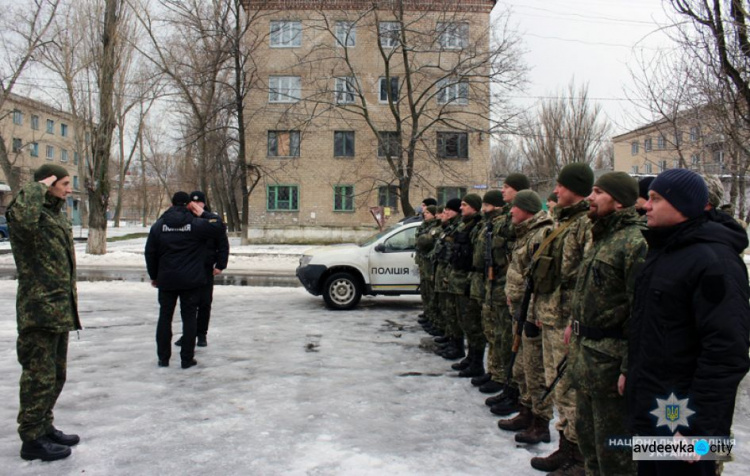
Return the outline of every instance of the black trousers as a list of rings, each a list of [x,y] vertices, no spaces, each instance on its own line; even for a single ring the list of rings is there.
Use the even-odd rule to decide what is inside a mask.
[[[198,290],[199,298],[197,324],[197,336],[206,336],[208,330],[212,304],[214,282],[213,269],[209,275],[207,284]]]
[[[183,337],[180,354],[183,363],[192,360],[194,356],[196,334],[198,301],[200,288],[193,289],[168,291],[160,289],[158,295],[160,311],[156,332],[157,353],[159,360],[168,361],[171,356],[172,318],[179,297],[182,322],[182,333]]]
[[[716,461],[699,461],[691,464],[686,462],[678,461],[638,461],[638,476],[715,476],[716,472]]]

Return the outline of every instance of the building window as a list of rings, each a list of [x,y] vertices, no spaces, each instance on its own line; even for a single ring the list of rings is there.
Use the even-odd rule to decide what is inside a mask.
[[[39,130],[39,116],[36,115],[32,115],[31,118],[31,128],[34,130]]]
[[[302,31],[301,22],[299,21],[270,21],[270,47],[297,47],[301,46]]]
[[[673,159],[673,168],[679,168],[680,164],[680,160],[678,159]]]
[[[437,149],[438,157],[442,159],[464,159],[468,158],[468,133],[450,132],[437,132]]]
[[[356,81],[354,77],[340,77],[336,78],[335,91],[335,102],[338,104],[349,104],[354,103],[356,91]]]
[[[22,140],[19,138],[13,138],[12,141],[12,151],[13,153],[17,153],[21,152],[22,146]]]
[[[334,131],[334,157],[355,157],[355,131]]]
[[[382,76],[379,80],[379,99],[381,103],[388,103],[388,96],[389,92],[394,102],[398,101],[399,93],[399,77],[393,77],[387,78]],[[390,83],[390,89],[388,86]]]
[[[384,207],[389,207],[393,209],[397,209],[398,197],[398,187],[393,185],[383,186],[378,187],[378,205]]]
[[[632,142],[631,145],[631,155],[637,155],[639,152],[639,143],[637,142]]]
[[[442,49],[460,49],[464,48],[468,45],[469,27],[467,23],[437,23],[437,31],[439,35],[439,43]]]
[[[650,174],[652,173],[652,164],[650,163],[644,163],[645,173]]]
[[[699,140],[700,134],[700,128],[696,126],[690,128],[690,141],[692,142],[696,142]]]
[[[293,103],[299,101],[301,96],[300,77],[296,76],[271,76],[269,79],[269,102],[274,103]]]
[[[648,152],[652,150],[652,139],[650,138],[646,138],[644,141],[644,151]]]
[[[50,134],[54,134],[54,121],[50,119],[49,118],[46,122],[46,132]]]
[[[33,157],[38,157],[39,155],[39,145],[37,142],[33,142],[30,147],[30,155]]]
[[[23,114],[20,110],[16,109],[15,109],[12,114],[13,120],[12,119],[13,124],[18,125],[22,125],[23,123]]]
[[[78,165],[80,160],[80,155],[78,152],[74,152],[74,156],[73,161],[74,165]]]
[[[268,157],[299,157],[300,153],[300,135],[299,131],[268,131]]]
[[[724,158],[724,154],[723,150],[717,150],[712,153],[713,157],[713,162],[717,164],[723,164]]]
[[[68,125],[63,123],[61,123],[60,126],[60,135],[63,137],[67,137],[68,135]]]
[[[658,164],[658,172],[660,173],[666,170],[667,168],[667,161],[665,160],[660,160]]]
[[[379,22],[379,38],[381,46],[385,48],[392,48],[398,46],[400,42],[401,26],[399,22]]]
[[[352,47],[356,46],[356,26],[354,23],[345,21],[337,21],[335,28],[335,34],[338,46],[345,47]]]
[[[659,135],[657,139],[657,145],[658,149],[662,150],[665,149],[666,145],[666,140],[664,136],[663,135]]]
[[[457,198],[462,199],[466,194],[468,190],[464,187],[437,187],[437,197],[438,205],[442,206],[446,204],[449,200],[453,198]]]
[[[698,154],[692,154],[691,157],[691,165],[694,166],[698,166],[700,163],[700,158]]]
[[[77,175],[73,177],[73,189],[78,190],[79,188],[79,179]]]
[[[61,159],[60,157],[61,162],[68,162],[68,151],[65,149],[61,149]]]
[[[298,186],[282,185],[267,186],[267,210],[272,211],[297,211],[299,207],[298,204]]]
[[[460,105],[464,105],[468,104],[468,97],[469,87],[467,82],[457,81],[445,78],[439,81],[438,86],[439,90],[437,96],[437,100],[438,104],[448,104],[448,103]]]
[[[396,132],[387,131],[378,133],[378,157],[400,157],[401,153],[401,147],[400,134]]]
[[[46,146],[46,158],[49,160],[53,160],[54,158],[54,148],[55,147],[47,145],[49,146]]]
[[[339,185],[334,187],[334,211],[354,211],[354,187],[351,185]]]

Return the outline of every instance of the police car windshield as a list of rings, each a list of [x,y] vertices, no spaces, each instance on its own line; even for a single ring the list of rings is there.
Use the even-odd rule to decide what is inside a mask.
[[[401,224],[397,224],[389,227],[380,232],[377,233],[369,237],[364,240],[359,242],[359,247],[364,247],[368,246],[372,244],[379,239],[392,231],[404,225]]]

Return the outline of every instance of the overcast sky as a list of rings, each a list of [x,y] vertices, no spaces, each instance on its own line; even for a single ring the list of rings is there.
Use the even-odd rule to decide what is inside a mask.
[[[504,7],[510,7],[513,21],[521,32],[526,52],[525,59],[530,68],[530,83],[525,96],[517,99],[521,105],[533,108],[540,98],[553,95],[565,88],[574,76],[576,84],[589,83],[589,97],[598,101],[613,124],[615,136],[644,123],[643,118],[638,116],[626,93],[633,85],[628,66],[634,66],[636,57],[642,54],[651,55],[658,48],[672,48],[669,40],[660,29],[666,22],[666,15],[661,0],[508,0],[500,0],[494,12]]]

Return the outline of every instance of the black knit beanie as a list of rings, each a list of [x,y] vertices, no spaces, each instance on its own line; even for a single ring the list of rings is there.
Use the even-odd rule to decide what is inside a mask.
[[[34,172],[34,181],[40,181],[45,179],[53,175],[57,177],[57,180],[70,175],[67,169],[59,165],[55,164],[45,164],[40,167]]]
[[[708,189],[702,177],[696,173],[686,169],[677,168],[679,169],[670,169],[659,174],[650,185],[650,189],[662,196],[676,209],[682,213],[688,219],[694,218],[702,214],[708,201]]]
[[[476,211],[480,211],[482,204],[482,199],[479,195],[474,193],[466,194],[461,200],[466,203],[470,206]]]
[[[520,208],[520,209],[528,212],[534,214],[538,213],[542,208],[542,202],[540,196],[535,192],[531,190],[524,190],[517,193],[513,201],[513,206]]]
[[[445,209],[453,210],[454,211],[458,213],[460,213],[460,209],[461,199],[457,198],[451,198],[445,205]]]
[[[655,177],[645,177],[640,179],[638,183],[639,190],[638,197],[648,200],[648,194],[649,188]]]
[[[507,185],[517,191],[525,190],[530,188],[530,183],[528,179],[524,174],[520,173],[512,173],[507,176],[504,182]]]
[[[634,205],[638,197],[638,184],[636,180],[625,172],[617,171],[605,173],[599,178],[594,185],[612,196],[613,199],[618,202],[624,207],[630,207]]]
[[[429,197],[427,198],[426,198],[421,202],[426,206],[435,205],[436,207],[437,203],[436,199]]]
[[[173,195],[172,200],[172,206],[183,206],[187,205],[191,201],[189,196],[186,192],[182,191],[178,191]]]
[[[591,192],[594,181],[594,175],[590,166],[584,163],[572,163],[563,167],[556,181],[577,195],[583,197],[587,197]]]
[[[505,204],[504,200],[502,196],[502,192],[498,190],[491,190],[486,192],[481,202],[497,207],[501,207]]]

